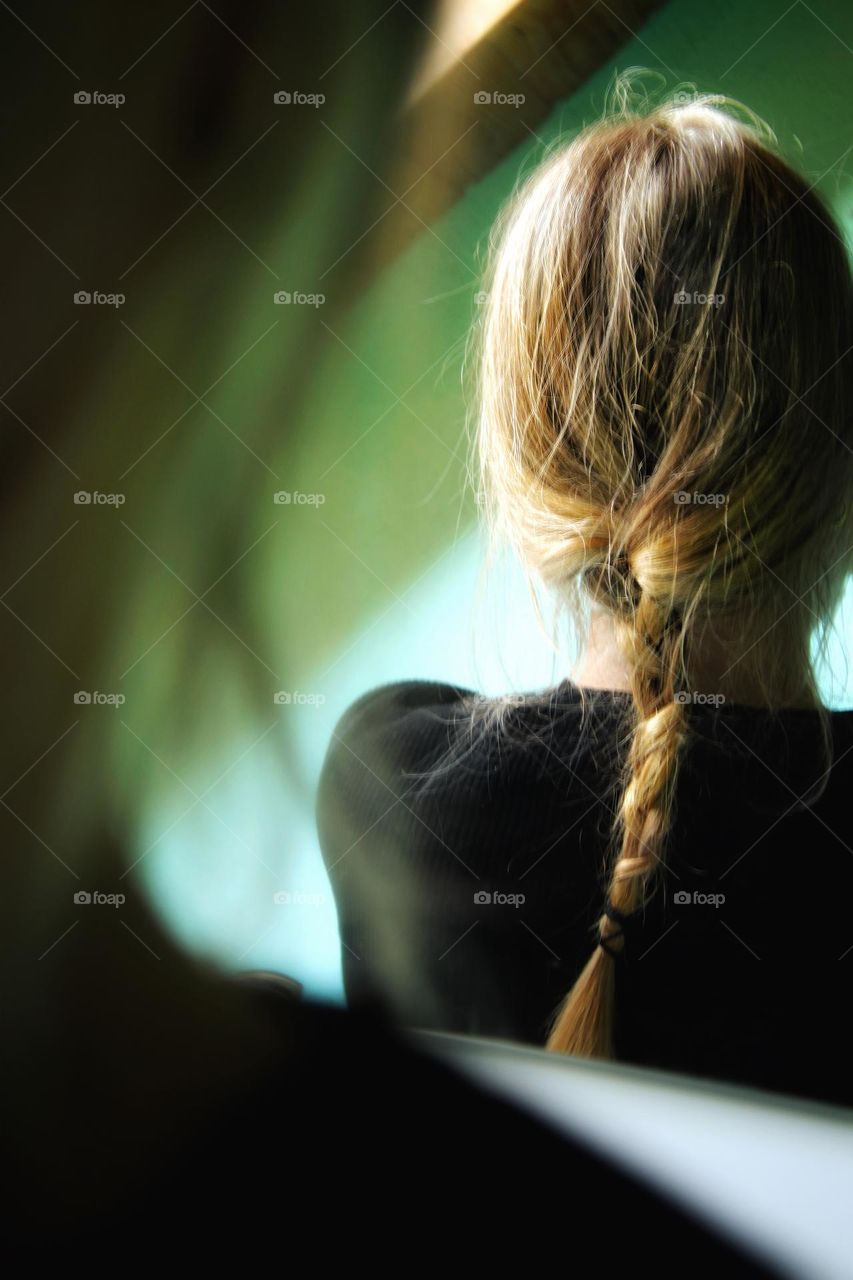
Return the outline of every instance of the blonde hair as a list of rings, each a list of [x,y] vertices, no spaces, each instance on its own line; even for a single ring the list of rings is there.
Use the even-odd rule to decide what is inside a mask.
[[[773,150],[770,132],[736,104],[696,97],[633,115],[627,110],[587,129],[548,158],[521,188],[497,223],[481,338],[479,452],[484,496],[497,532],[512,543],[529,569],[578,607],[609,612],[631,676],[633,714],[606,898],[593,953],[555,1018],[548,1048],[603,1058],[613,1053],[614,956],[624,949],[623,920],[643,907],[659,878],[689,720],[685,704],[703,636],[737,637],[737,666],[767,692],[767,705],[820,704],[810,653],[816,624],[829,624],[850,567],[851,520],[846,501],[853,477],[848,356],[853,330],[849,261],[833,219],[802,179]]]

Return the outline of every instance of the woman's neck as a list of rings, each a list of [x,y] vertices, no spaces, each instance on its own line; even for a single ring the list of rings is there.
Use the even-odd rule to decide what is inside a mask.
[[[760,707],[814,707],[809,673],[786,670],[779,664],[779,639],[773,636],[772,628],[755,638],[749,637],[735,625],[728,630],[716,623],[713,630],[706,628],[701,640],[693,643],[685,692],[707,697],[714,696],[725,702]],[[630,667],[619,645],[614,617],[601,609],[591,614],[587,640],[572,677],[576,684],[584,688],[631,691]]]

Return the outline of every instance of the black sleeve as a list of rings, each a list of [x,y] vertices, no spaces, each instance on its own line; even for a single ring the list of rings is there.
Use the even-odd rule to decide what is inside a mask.
[[[563,773],[547,751],[508,753],[499,737],[472,735],[467,691],[439,684],[411,683],[381,687],[355,703],[336,726],[321,775],[317,806],[319,837],[338,911],[345,991],[349,1004],[381,1005],[401,1025],[543,1043],[551,1017],[590,952],[586,918],[596,852],[578,847],[575,826],[589,800],[585,792],[567,801]],[[560,793],[562,841],[567,857],[556,850],[551,821],[533,831],[532,817],[549,815],[556,787]],[[542,781],[546,763],[556,773],[556,782]]]
[[[441,964],[442,957],[468,926],[458,910],[471,899],[476,884],[458,847],[455,816],[442,801],[442,789],[431,781],[447,756],[449,724],[466,691],[429,681],[386,685],[362,697],[345,713],[334,730],[321,775],[317,799],[317,819],[320,844],[338,910],[345,992],[350,1004],[380,1003],[406,1024],[450,1030],[454,1019],[447,1007],[464,994],[454,987],[452,966]]]

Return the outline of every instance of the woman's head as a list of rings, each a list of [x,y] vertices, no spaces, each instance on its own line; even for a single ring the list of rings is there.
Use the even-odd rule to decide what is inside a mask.
[[[599,946],[558,1019],[551,1046],[593,1054],[608,1052],[608,1009],[613,997],[610,952],[622,947],[617,918],[642,906],[661,861],[687,716],[685,706],[710,636],[738,640],[738,657],[719,676],[723,697],[748,673],[772,704],[817,697],[809,658],[815,627],[829,622],[849,568],[853,535],[853,425],[849,393],[853,306],[848,258],[832,218],[804,182],[769,146],[767,132],[703,99],[592,126],[545,161],[515,196],[497,230],[483,335],[479,445],[484,483],[496,522],[537,577],[610,618],[630,673],[636,719],[616,826],[617,848]]]

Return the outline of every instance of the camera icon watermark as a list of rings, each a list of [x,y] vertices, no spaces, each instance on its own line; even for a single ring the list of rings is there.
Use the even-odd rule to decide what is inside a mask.
[[[126,495],[118,493],[104,493],[100,491],[81,491],[75,491],[73,499],[74,505],[107,505],[117,507],[122,506],[126,500]]]
[[[717,94],[705,94],[694,91],[681,90],[674,93],[669,100],[670,104],[674,106],[683,106],[697,104],[708,105],[721,104],[725,102],[725,98],[721,95]]]
[[[726,699],[722,693],[705,693],[697,691],[689,691],[681,690],[675,694],[674,701],[681,705],[691,705],[720,707],[725,703]]]
[[[306,493],[299,491],[279,491],[274,494],[273,499],[275,505],[286,505],[319,507],[325,504],[327,495],[319,493]]]
[[[702,493],[679,490],[674,492],[673,497],[674,504],[682,506],[687,505],[712,506],[721,507],[727,505],[729,501],[729,495],[724,493]]]
[[[126,902],[126,895],[122,893],[106,893],[95,890],[91,891],[79,890],[74,893],[73,898],[74,905],[85,905],[110,906],[117,909]]]
[[[325,896],[319,892],[291,891],[278,891],[273,894],[273,901],[275,905],[294,906],[322,906],[325,901]]]
[[[110,306],[117,308],[125,304],[126,296],[122,293],[108,293],[97,291],[77,290],[73,296],[74,305]]]
[[[475,892],[473,896],[474,905],[505,905],[517,908],[523,905],[526,901],[526,895],[519,893],[506,893],[498,891],[489,891],[481,890]]]
[[[725,295],[716,293],[708,294],[697,291],[689,292],[681,290],[675,293],[674,298],[675,305],[697,305],[719,307],[725,302]]]
[[[126,102],[126,96],[122,93],[105,93],[97,90],[91,91],[79,90],[74,93],[73,100],[76,105],[107,105],[117,109]]]
[[[116,707],[123,706],[126,701],[126,695],[119,693],[106,693],[97,691],[78,690],[73,697],[74,705],[106,705]]]
[[[273,297],[275,305],[311,306],[316,309],[325,304],[327,296],[321,293],[307,293],[299,291],[289,291],[281,290],[274,293]]]
[[[474,105],[502,105],[517,108],[523,105],[527,97],[521,93],[506,93],[499,91],[478,91],[473,94]]]
[[[273,696],[273,705],[321,706],[325,704],[326,698],[324,694],[295,691],[289,691],[279,690]]]
[[[692,892],[681,890],[673,892],[673,903],[678,906],[695,905],[713,906],[717,909],[725,903],[726,898],[724,893],[706,893],[699,891]]]
[[[273,102],[277,105],[303,105],[318,108],[325,103],[327,97],[322,93],[307,93],[296,90],[291,91],[276,91],[273,95]]]

